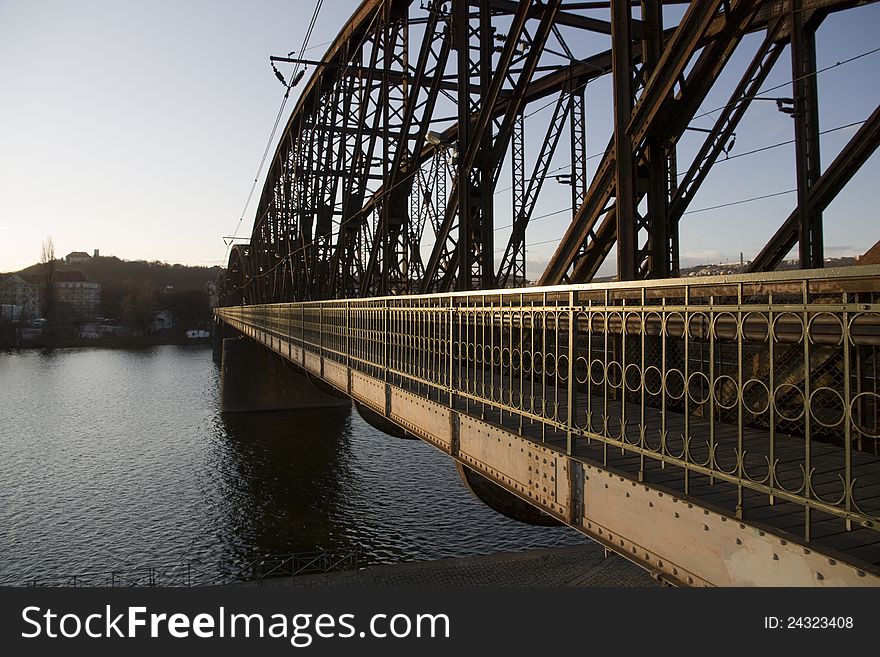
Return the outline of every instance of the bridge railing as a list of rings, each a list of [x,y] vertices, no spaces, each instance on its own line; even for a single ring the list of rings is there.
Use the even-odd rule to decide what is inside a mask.
[[[513,429],[538,441],[553,442],[569,452],[610,464],[626,462],[644,479],[652,468],[682,472],[686,493],[697,477],[730,484],[737,493],[737,510],[755,497],[792,502],[803,509],[806,538],[810,538],[811,512],[818,511],[865,527],[880,528],[878,441],[880,437],[880,356],[880,266],[671,280],[218,308],[218,315],[229,322],[258,329],[304,349]]]

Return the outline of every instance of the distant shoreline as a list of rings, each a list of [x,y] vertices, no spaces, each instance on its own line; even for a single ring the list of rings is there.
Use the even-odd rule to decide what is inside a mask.
[[[143,337],[83,338],[75,338],[44,340],[33,340],[16,345],[8,344],[0,344],[0,351],[25,350],[38,350],[70,348],[114,348],[121,349],[168,345],[211,345],[211,338],[160,337],[144,336]]]

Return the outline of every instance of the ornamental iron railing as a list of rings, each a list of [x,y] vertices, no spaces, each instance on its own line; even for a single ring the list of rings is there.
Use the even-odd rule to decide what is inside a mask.
[[[880,391],[878,387],[880,332],[880,266],[837,269],[430,295],[340,300],[217,308],[218,317],[234,326],[247,327],[505,427],[540,442],[551,443],[573,455],[632,473],[641,481],[673,482],[687,495],[711,487],[742,516],[756,506],[793,504],[805,538],[827,518],[845,521],[846,529],[880,527],[880,459]]]
[[[192,561],[156,566],[125,567],[109,570],[84,571],[61,574],[43,574],[24,580],[12,580],[0,582],[0,586],[57,587],[66,588],[89,587],[189,587],[252,582],[259,583],[267,579],[356,570],[364,564],[364,556],[357,547],[333,551],[320,549],[312,551],[262,556],[237,565]]]

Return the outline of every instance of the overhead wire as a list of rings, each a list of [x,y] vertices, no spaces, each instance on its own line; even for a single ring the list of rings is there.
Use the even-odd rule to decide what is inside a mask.
[[[876,53],[880,51],[880,47],[876,47],[817,70],[786,82],[778,84],[762,90],[751,96],[743,97],[733,102],[703,112],[693,117],[694,121],[745,101],[763,97],[771,92],[787,86],[795,82],[815,76],[833,69],[853,62]],[[555,104],[557,100],[553,100],[524,115],[524,119],[532,116]],[[572,92],[586,87],[591,79],[573,88]],[[589,160],[604,155],[604,152],[592,154],[585,159]],[[495,192],[496,195],[511,190],[512,185]],[[568,167],[563,166],[547,173],[551,174]],[[726,159],[734,159],[732,156]],[[839,129],[850,126],[843,126]]]
[[[755,94],[750,96],[744,96],[735,101],[704,112],[695,116],[692,120],[696,120],[710,115],[722,110],[756,98],[760,98],[771,92],[790,85],[794,83],[811,77],[818,76],[819,74],[850,63],[876,53],[880,52],[880,46],[876,48],[866,51],[817,70],[792,79],[786,82],[778,84],[762,90]]]
[[[233,244],[251,201],[276,133],[292,88],[293,84],[285,84],[286,89],[274,121],[273,126],[262,155],[257,171],[238,221],[227,246],[224,261],[228,261],[229,252]],[[324,0],[317,0],[310,23],[305,36],[300,52],[304,52],[309,49],[308,44]],[[297,80],[297,76],[302,65],[297,61],[290,76],[291,81]]]
[[[853,62],[876,53],[880,51],[880,46],[873,49],[863,52],[789,81],[772,86],[748,97],[743,97],[731,103],[697,114],[692,120],[702,118],[745,101],[765,96],[771,92],[799,81]],[[707,207],[687,211],[682,214],[693,214],[790,194],[798,191],[794,189],[756,196]],[[287,96],[285,96],[260,164],[257,176],[251,188],[245,207],[239,220],[235,235],[243,219],[245,211],[251,200],[257,180],[267,157],[269,147],[274,137]],[[793,143],[795,140],[789,140],[729,156],[716,163],[720,163],[761,152]],[[419,172],[417,168],[389,188],[379,191],[379,195],[374,197],[370,200],[374,205],[392,191],[409,180]],[[571,206],[532,218],[530,222],[536,221],[572,210]],[[528,118],[555,104],[558,100],[553,100],[524,115],[523,119]],[[865,121],[859,121],[822,131],[822,135],[862,124]],[[357,214],[341,221],[333,221],[334,227],[341,228],[351,221],[361,217]],[[309,36],[323,0],[318,1],[309,30]],[[268,270],[252,277],[255,278],[267,275],[283,263],[283,260]],[[306,244],[290,252],[288,257],[309,248],[312,244]],[[572,89],[569,93],[585,88],[591,80],[587,80]],[[535,246],[559,241],[557,238],[534,243],[529,246]],[[548,171],[549,175],[568,168],[567,164]],[[586,161],[602,156],[604,151],[587,156]],[[493,229],[497,231],[511,228],[513,223]],[[512,185],[495,192],[496,195],[509,191]],[[309,49],[306,41],[299,52],[304,52]],[[423,245],[422,248],[435,245],[437,241]],[[319,44],[311,48],[316,48],[323,44]],[[348,62],[344,70],[348,70]]]
[[[380,12],[376,12],[373,17],[369,25],[362,36],[358,44],[357,48],[354,49],[354,52],[359,51],[363,46],[370,31],[375,24]],[[285,260],[280,260],[276,264],[267,270],[251,276],[251,280],[256,278],[260,278],[268,275],[276,270],[280,266],[284,264]],[[310,248],[311,244],[304,244],[304,245],[295,249],[287,254],[288,259],[292,256],[308,248]],[[349,60],[339,75],[339,79],[343,79],[352,64]],[[321,5],[324,0],[319,0],[316,8],[316,12],[313,16],[312,26],[314,24],[314,20]],[[354,220],[355,217],[352,217],[347,220],[342,222],[332,222],[340,227],[349,221]],[[263,217],[257,217],[255,224],[255,229],[261,222],[262,224]],[[389,192],[396,187],[403,183],[407,179],[403,179],[398,184],[387,190]],[[295,79],[297,68],[295,68],[291,79]],[[305,41],[306,45],[308,42],[308,38],[311,33],[311,27]],[[310,48],[303,47],[299,52],[304,52]],[[416,170],[409,176],[415,175],[418,170]],[[241,285],[234,289],[242,289]],[[241,224],[241,218],[238,223]],[[270,144],[272,139],[270,136]],[[283,109],[283,102],[282,104],[282,111]],[[251,191],[253,193],[253,186]],[[277,125],[277,119],[276,121],[276,127]]]

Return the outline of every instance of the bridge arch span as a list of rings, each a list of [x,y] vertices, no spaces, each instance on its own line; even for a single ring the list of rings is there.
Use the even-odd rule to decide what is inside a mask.
[[[798,243],[802,267],[822,267],[822,212],[874,151],[880,132],[880,114],[875,111],[840,154],[823,172],[819,158],[815,52],[817,29],[830,14],[871,3],[867,0],[742,0],[609,2],[564,4],[557,0],[452,0],[448,1],[364,0],[320,60],[297,60],[311,71],[282,134],[258,202],[249,244],[252,273],[241,290],[244,304],[509,287],[526,281],[526,230],[550,197],[562,206],[554,215],[568,216],[568,225],[540,281],[545,284],[589,281],[615,250],[620,280],[673,277],[680,270],[678,225],[716,161],[726,155],[747,108],[774,67],[787,56],[800,74],[791,90],[797,155],[798,204],[753,263],[753,269],[770,270]],[[716,121],[700,135],[696,148],[680,148],[683,137],[710,94],[730,101],[703,121]],[[586,136],[593,144],[609,144],[588,176]],[[607,115],[611,129],[586,124],[586,103]],[[608,75],[618,103],[590,83]],[[571,187],[561,204],[557,180]],[[731,74],[725,68],[750,60],[746,67]]]

